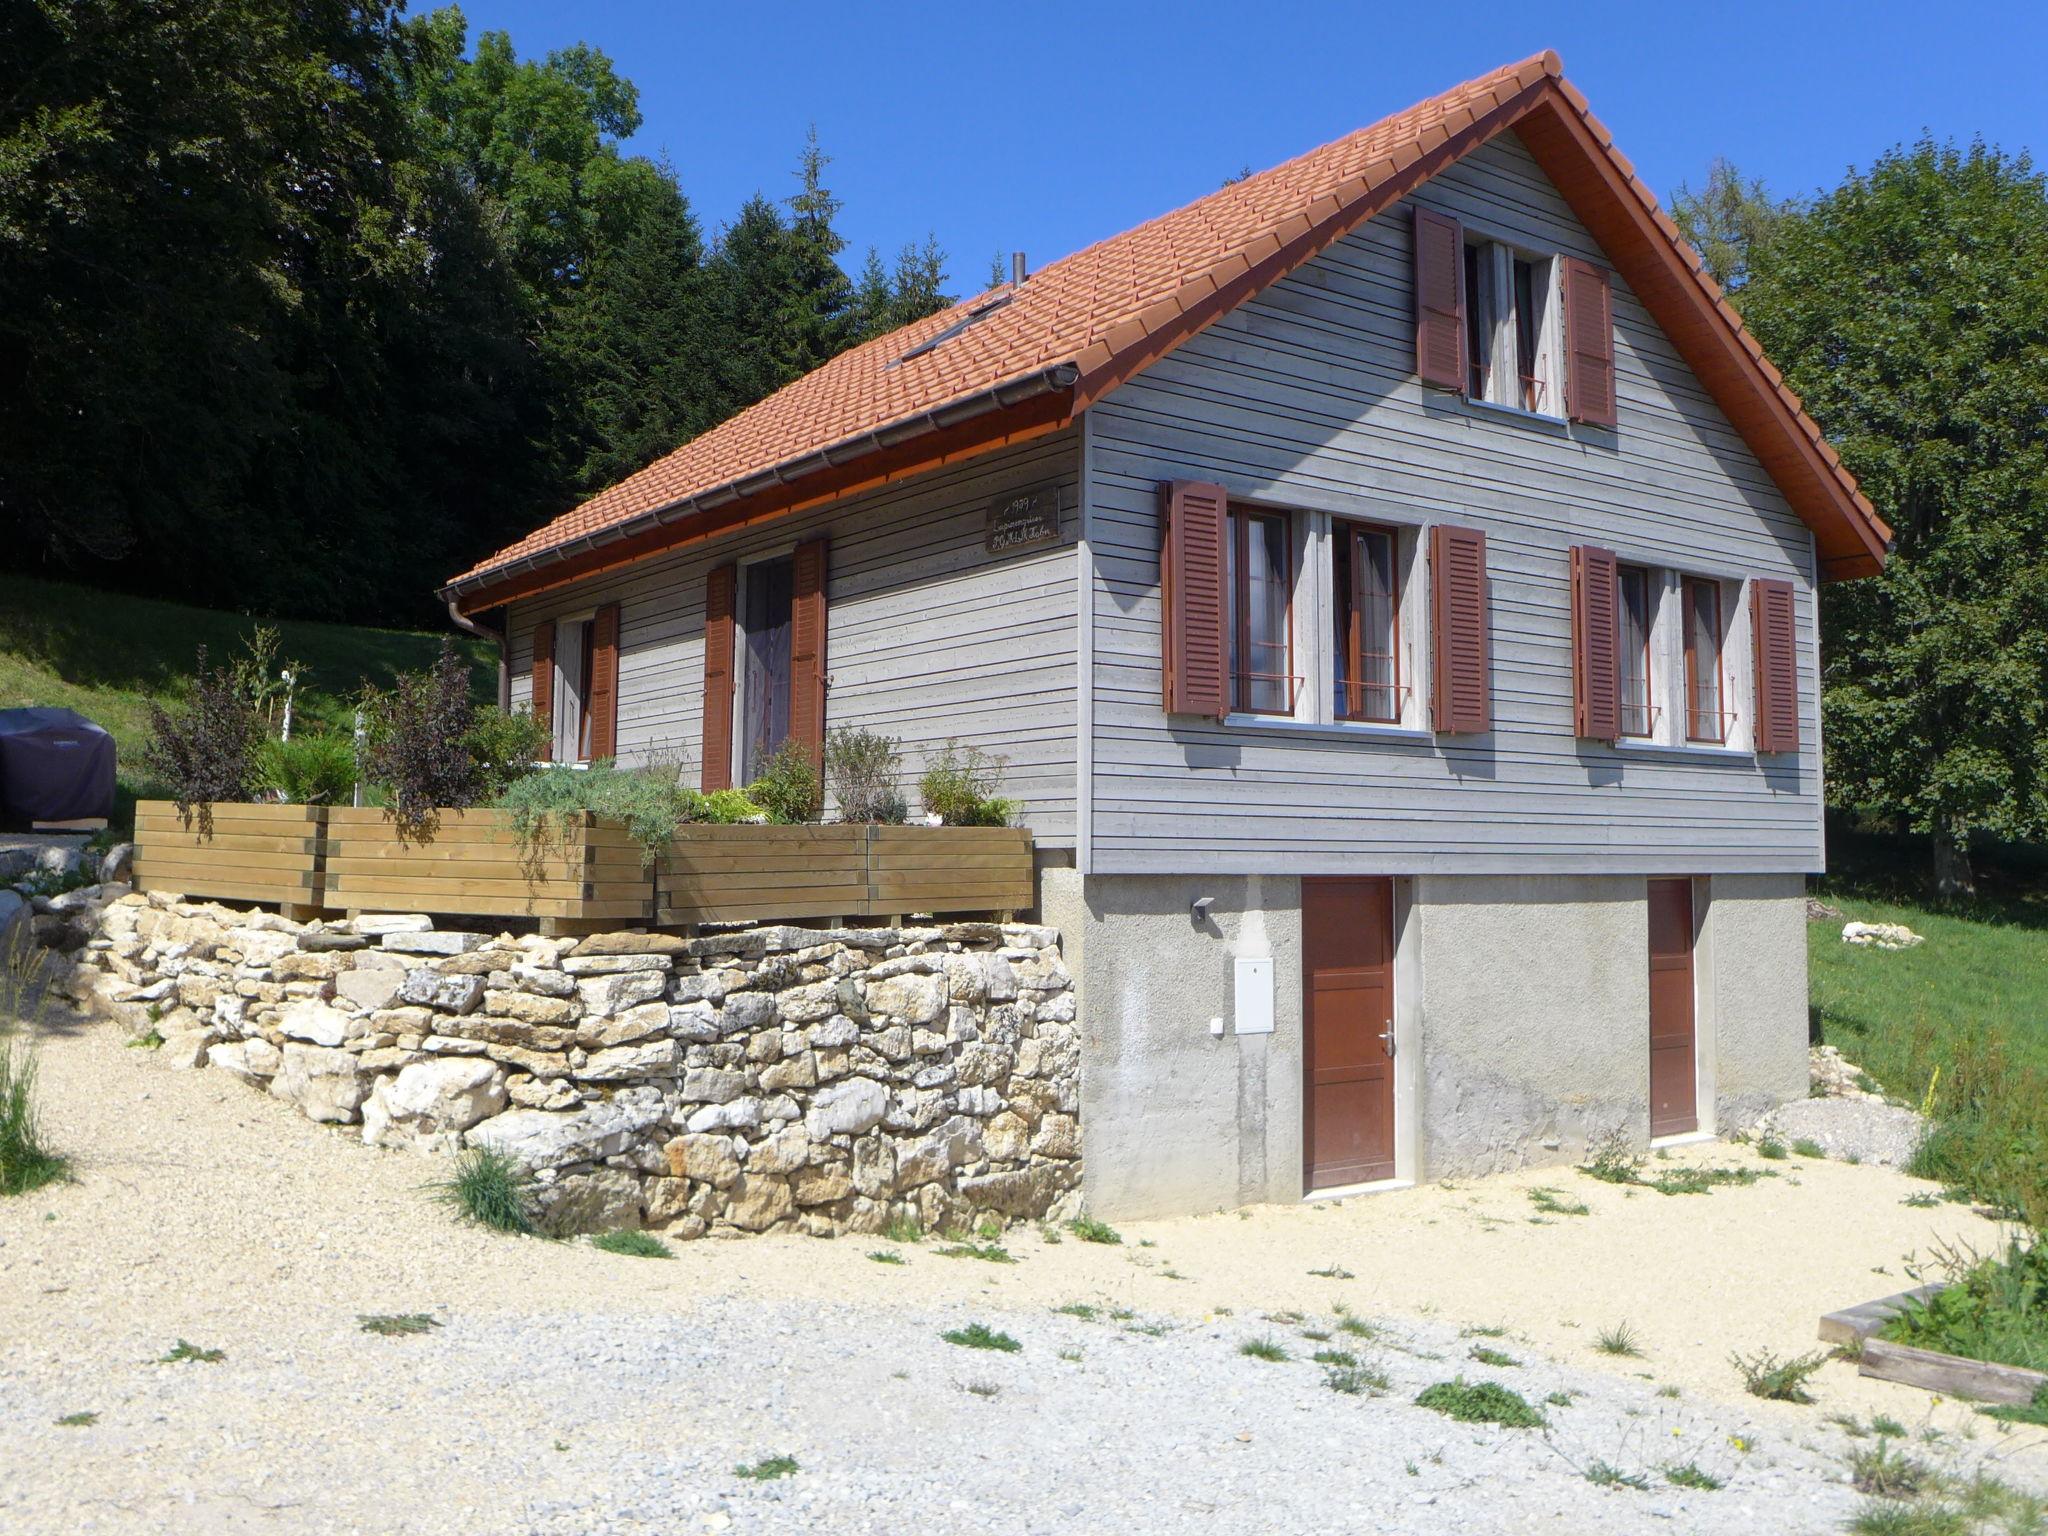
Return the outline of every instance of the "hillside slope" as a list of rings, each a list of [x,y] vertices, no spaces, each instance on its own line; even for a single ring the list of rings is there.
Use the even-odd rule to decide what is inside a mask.
[[[278,658],[303,664],[306,685],[294,704],[295,729],[349,729],[353,701],[365,683],[388,687],[396,673],[431,666],[442,640],[439,634],[286,620],[275,621],[0,573],[0,708],[62,705],[90,717],[115,735],[119,759],[121,820],[128,820],[133,799],[148,790],[140,759],[149,735],[148,702],[174,702],[182,696],[194,670],[197,648],[206,646],[211,664],[223,665],[242,655],[260,622],[279,631]],[[495,693],[495,655],[489,645],[458,634],[453,637],[473,665],[476,696],[488,701]]]

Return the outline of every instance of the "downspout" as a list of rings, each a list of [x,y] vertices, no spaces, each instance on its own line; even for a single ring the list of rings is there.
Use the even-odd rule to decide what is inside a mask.
[[[497,706],[501,712],[510,713],[510,687],[507,636],[503,631],[483,625],[463,614],[458,607],[456,599],[449,598],[446,605],[449,616],[454,625],[471,636],[491,641],[497,651]]]

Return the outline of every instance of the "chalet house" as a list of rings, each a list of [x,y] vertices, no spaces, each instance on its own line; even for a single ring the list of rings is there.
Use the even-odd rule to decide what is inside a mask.
[[[851,725],[901,737],[910,775],[950,738],[995,752],[1040,849],[1040,914],[1062,932],[1084,1024],[1082,1119],[1089,1205],[1111,1215],[1206,1209],[1570,1158],[1617,1127],[1639,1142],[1733,1130],[1806,1089],[1805,875],[1823,868],[1817,584],[1879,571],[1890,534],[1551,53],[1505,67],[842,356],[452,580],[443,596],[503,639],[509,698],[551,721],[558,760],[679,758],[708,788],[746,782],[765,749]]]

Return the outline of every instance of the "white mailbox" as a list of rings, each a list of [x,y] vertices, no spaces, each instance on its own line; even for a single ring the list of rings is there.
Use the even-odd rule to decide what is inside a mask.
[[[1235,960],[1235,992],[1234,1005],[1235,1031],[1238,1035],[1271,1033],[1274,1029],[1273,961],[1271,957],[1238,956]]]

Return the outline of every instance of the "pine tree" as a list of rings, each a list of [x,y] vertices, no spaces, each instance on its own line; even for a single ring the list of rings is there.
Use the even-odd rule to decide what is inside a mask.
[[[905,325],[939,312],[955,302],[943,291],[945,280],[945,258],[934,234],[928,234],[923,246],[906,243],[898,255],[892,285],[890,311],[894,325]]]
[[[860,275],[855,284],[853,306],[855,318],[854,327],[856,341],[865,341],[895,328],[895,298],[888,275],[874,246],[870,246]]]
[[[710,266],[707,341],[711,356],[716,416],[721,421],[797,377],[795,359],[800,349],[793,335],[794,254],[789,232],[775,206],[758,194],[748,200],[723,233]]]
[[[800,376],[833,357],[853,341],[856,320],[853,287],[836,260],[846,244],[831,222],[842,205],[824,184],[823,173],[831,158],[823,152],[814,126],[809,130],[797,173],[802,190],[788,200],[792,218],[787,233],[789,286],[785,295],[787,353],[782,360],[791,377]]]

